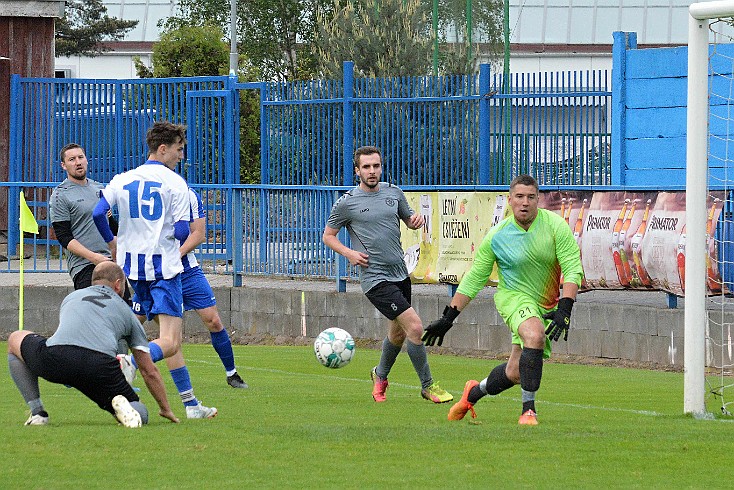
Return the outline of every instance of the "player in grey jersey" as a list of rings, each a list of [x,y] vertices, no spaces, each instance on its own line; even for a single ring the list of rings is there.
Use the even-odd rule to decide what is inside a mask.
[[[125,276],[121,268],[110,260],[95,266],[91,287],[72,292],[62,301],[57,332],[47,339],[30,331],[23,330],[12,332],[8,339],[8,363],[11,376],[32,412],[25,425],[46,425],[49,418],[40,397],[38,378],[76,388],[102,408],[112,414],[126,427],[138,427],[148,421],[148,411],[125,378],[115,356],[118,343],[123,337],[131,347],[141,373],[149,390],[158,404],[160,416],[178,422],[168,403],[164,384],[159,371],[150,357],[147,338],[141,324],[121,297],[124,288]]]
[[[401,189],[385,182],[380,182],[382,171],[382,160],[380,150],[373,146],[365,146],[357,149],[354,156],[354,169],[360,183],[337,201],[333,207],[323,234],[323,242],[333,250],[348,259],[352,265],[359,266],[361,286],[370,302],[389,320],[388,333],[383,342],[380,363],[370,372],[373,383],[373,399],[377,402],[385,402],[389,373],[406,339],[408,354],[421,382],[423,397],[435,403],[450,402],[454,397],[433,381],[428,362],[425,347],[421,339],[423,329],[421,320],[411,305],[411,283],[403,258],[403,252],[400,241],[400,219],[411,229],[420,229],[424,224],[424,218],[411,209]],[[350,234],[352,248],[347,247],[338,239],[338,231],[345,226]]]
[[[49,204],[51,221],[56,237],[66,252],[69,273],[73,280],[75,289],[87,288],[91,283],[92,272],[96,264],[111,260],[110,250],[97,229],[92,218],[92,212],[99,199],[99,193],[104,185],[87,177],[88,162],[84,149],[77,144],[71,143],[63,147],[60,154],[62,168],[67,172],[67,178],[53,190]]]

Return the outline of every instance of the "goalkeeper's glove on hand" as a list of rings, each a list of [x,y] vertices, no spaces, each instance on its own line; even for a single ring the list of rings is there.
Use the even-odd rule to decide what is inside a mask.
[[[559,300],[556,310],[550,312],[544,315],[543,318],[552,320],[546,329],[545,333],[551,341],[558,341],[562,333],[564,334],[564,341],[567,341],[570,322],[571,312],[573,307],[574,301],[573,299],[564,297]]]
[[[457,318],[460,312],[456,307],[446,306],[443,312],[443,316],[426,327],[422,336],[422,341],[428,346],[432,346],[436,343],[441,347],[444,336],[453,325],[454,320]]]

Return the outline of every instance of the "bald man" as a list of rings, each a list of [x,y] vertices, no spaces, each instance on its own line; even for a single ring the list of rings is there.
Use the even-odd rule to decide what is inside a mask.
[[[123,425],[130,428],[139,427],[148,421],[147,409],[125,378],[116,355],[118,343],[122,338],[130,345],[139,369],[151,394],[159,405],[159,415],[173,422],[179,422],[170,407],[160,373],[150,357],[147,338],[142,326],[123,299],[126,278],[121,268],[112,261],[97,263],[92,275],[92,286],[72,292],[63,301],[60,308],[59,327],[49,339],[26,330],[12,332],[8,340],[8,362],[11,376],[32,413],[24,425],[47,425],[50,418],[41,400],[38,379],[42,377],[50,382],[68,385],[80,391],[104,410],[108,411]]]

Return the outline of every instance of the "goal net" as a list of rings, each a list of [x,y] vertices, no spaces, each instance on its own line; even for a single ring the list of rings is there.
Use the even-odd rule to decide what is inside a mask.
[[[734,0],[693,3],[689,9],[687,140],[686,213],[687,236],[685,246],[684,412],[703,417],[715,413],[734,414],[734,370],[732,331],[734,323],[734,300],[728,292],[734,281],[734,225],[732,195],[734,188]],[[724,199],[722,217],[716,222],[707,208],[720,199]]]

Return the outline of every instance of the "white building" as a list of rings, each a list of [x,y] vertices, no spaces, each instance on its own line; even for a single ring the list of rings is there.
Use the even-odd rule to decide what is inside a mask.
[[[56,58],[56,77],[75,78],[106,78],[117,79],[136,78],[133,57],[139,56],[149,65],[152,52],[152,46],[160,37],[158,22],[175,14],[177,10],[177,0],[103,0],[108,15],[126,20],[139,20],[138,25],[128,33],[123,41],[119,42],[107,43],[113,50],[94,58],[77,56]]]
[[[639,47],[683,45],[687,43],[688,0],[510,0],[511,59],[510,65],[512,73],[525,73],[572,70],[611,69],[612,32],[617,31],[636,32]],[[138,26],[129,33],[123,42],[110,44],[115,50],[98,57],[57,57],[57,75],[79,78],[135,78],[132,56],[140,56],[148,65],[153,43],[159,39],[158,22],[174,14],[177,9],[177,0],[103,0],[109,15],[129,20],[140,20]]]

